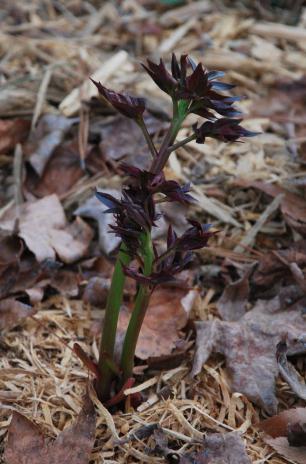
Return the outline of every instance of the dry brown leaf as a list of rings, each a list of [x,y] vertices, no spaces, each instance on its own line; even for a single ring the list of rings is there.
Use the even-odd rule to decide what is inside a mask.
[[[219,313],[223,320],[230,321],[237,321],[244,315],[246,311],[246,307],[249,295],[249,279],[250,271],[246,271],[243,277],[236,281],[227,285],[217,303],[217,308]]]
[[[8,328],[12,327],[16,325],[23,319],[29,316],[34,314],[36,311],[32,307],[21,302],[13,298],[8,298],[0,301],[0,329]]]
[[[275,283],[280,283],[282,278],[288,286],[288,280],[291,275],[290,264],[295,263],[299,266],[303,267],[306,266],[306,240],[300,240],[291,244],[290,248],[277,250],[277,252],[273,251],[265,254],[260,258],[258,267],[254,273],[252,279],[255,284],[266,287],[270,287]]]
[[[279,414],[261,422],[257,425],[269,436],[264,438],[265,442],[269,444],[273,448],[280,454],[294,462],[301,464],[305,464],[306,460],[306,444],[305,446],[306,432],[305,428],[306,420],[306,408],[294,408],[282,412]]]
[[[90,243],[93,237],[94,233],[89,225],[79,217],[77,217],[74,222],[66,226],[64,230],[57,229],[53,230],[51,235],[52,239],[51,243],[56,253],[63,262],[68,264],[77,261],[82,258],[87,254]]]
[[[294,408],[287,410],[283,411],[279,414],[260,422],[258,425],[264,432],[274,438],[282,436],[287,438],[288,432],[288,425],[296,423],[306,423],[306,408],[300,408]]]
[[[25,242],[27,246],[34,254],[39,262],[48,259],[55,260],[57,254],[65,263],[71,263],[83,257],[86,253],[93,235],[93,231],[85,222],[78,218],[72,224],[68,225],[67,224],[63,208],[57,196],[54,194],[33,202],[28,202],[22,205],[19,220],[19,235]],[[1,228],[9,231],[13,231],[16,218],[16,210],[13,208],[5,214],[1,223]]]
[[[295,339],[306,332],[306,322],[302,314],[302,310],[305,304],[306,300],[302,298],[294,304],[284,309],[279,300],[263,301],[259,300],[253,309],[245,314],[238,322],[228,322],[217,320],[201,322],[196,322],[197,337],[196,346],[196,352],[192,372],[193,376],[200,372],[202,366],[207,360],[212,352],[219,352],[225,356],[228,371],[231,381],[232,390],[242,393],[271,414],[276,413],[277,403],[275,392],[275,379],[278,374],[278,368],[276,358],[276,345],[287,332],[288,340]]]
[[[29,120],[17,119],[11,120],[0,120],[0,154],[8,154],[16,145],[16,144],[24,142],[28,135],[30,129],[31,123]]]
[[[296,447],[290,446],[287,437],[278,437],[276,438],[266,438],[265,441],[268,444],[278,453],[288,459],[292,462],[298,464],[305,464],[306,460],[306,446],[300,447]]]
[[[26,250],[22,256],[19,265],[19,267],[16,271],[16,275],[14,280],[9,290],[9,293],[14,294],[26,291],[33,288],[38,287],[44,288],[45,286],[49,284],[50,280],[56,273],[60,267],[60,263],[55,261],[47,260],[41,263],[38,263],[33,255]]]
[[[105,305],[110,284],[110,280],[99,276],[95,276],[90,279],[85,287],[83,297],[83,301],[97,307],[103,308]]]
[[[59,293],[65,296],[75,297],[79,294],[79,289],[80,277],[77,272],[68,270],[60,269],[52,277],[49,284],[52,288],[56,289]]]
[[[6,296],[14,285],[17,280],[17,274],[18,276],[20,257],[24,248],[22,241],[17,237],[15,235],[11,236],[6,235],[0,238],[0,299]]]
[[[46,165],[55,148],[60,144],[63,139],[65,134],[78,119],[76,118],[69,119],[63,116],[54,114],[46,114],[41,117],[36,128],[32,133],[24,148],[25,154],[26,154],[31,165],[40,177],[43,173]]]
[[[251,461],[246,452],[244,443],[240,435],[236,432],[230,432],[225,434],[218,433],[208,434],[204,440],[203,450],[195,454],[183,456],[180,460],[180,464],[251,464]]]
[[[151,298],[149,307],[144,320],[136,348],[136,356],[141,359],[146,359],[150,357],[156,357],[170,354],[176,346],[176,344],[180,338],[179,331],[186,325],[188,318],[188,310],[193,303],[195,295],[194,291],[187,292],[186,290],[178,288],[161,288],[154,291]],[[124,307],[119,316],[117,345],[121,346],[122,341],[127,327],[132,308]]]
[[[24,248],[22,242],[18,237],[9,235],[4,235],[6,236],[0,237],[0,271],[8,266],[16,263],[19,259]]]
[[[55,193],[60,196],[65,193],[82,177],[83,173],[80,164],[80,156],[77,142],[72,142],[67,144],[62,144],[57,147],[46,164],[43,173],[41,177],[28,173],[26,181],[26,186],[28,190],[36,195],[36,196],[41,197]]]
[[[62,431],[54,441],[49,440],[43,436],[39,428],[27,418],[14,410],[11,423],[8,430],[8,441],[5,450],[4,458],[7,464],[52,464],[56,463],[65,464],[88,464],[89,458],[95,439],[96,416],[93,404],[89,397],[86,396],[83,407],[76,421],[69,427]]]

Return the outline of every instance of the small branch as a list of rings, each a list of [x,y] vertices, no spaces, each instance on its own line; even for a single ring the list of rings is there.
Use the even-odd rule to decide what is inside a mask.
[[[169,157],[170,153],[169,148],[173,143],[180,129],[182,124],[188,113],[188,109],[184,100],[177,101],[173,100],[173,118],[170,126],[166,134],[158,153],[158,156],[153,160],[150,171],[157,174],[163,169]]]
[[[153,159],[157,157],[158,153],[151,137],[147,129],[147,127],[143,119],[141,118],[140,117],[137,121],[138,124],[142,131],[149,148]]]
[[[23,155],[22,148],[21,144],[17,144],[15,148],[14,157],[13,167],[14,185],[14,196],[16,213],[16,217],[15,228],[18,229],[19,225],[21,206],[23,202],[22,184],[23,164]]]
[[[175,150],[187,144],[191,141],[195,140],[196,138],[196,134],[193,134],[188,137],[180,141],[173,145],[172,145],[168,148],[168,152],[170,153]]]
[[[157,158],[153,160],[151,167],[151,172],[158,173],[163,169],[169,157],[170,152],[168,150],[170,145],[172,145],[181,126],[182,120],[173,120],[165,137],[159,151]]]

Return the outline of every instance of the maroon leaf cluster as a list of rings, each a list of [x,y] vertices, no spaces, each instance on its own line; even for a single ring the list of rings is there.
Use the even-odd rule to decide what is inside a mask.
[[[147,59],[147,65],[143,65],[144,68],[158,86],[175,100],[187,100],[189,104],[188,112],[197,114],[208,119],[214,119],[215,117],[211,110],[223,116],[232,117],[239,115],[240,113],[237,109],[232,106],[235,101],[239,101],[241,97],[231,97],[220,93],[217,91],[225,91],[233,88],[235,85],[219,82],[217,78],[223,77],[224,73],[217,71],[207,71],[201,63],[195,64],[193,60],[187,55],[182,55],[179,62],[173,53],[171,64],[171,72],[168,71],[162,59],[161,59],[159,65]]]
[[[207,245],[209,238],[215,233],[209,231],[211,225],[205,225],[195,221],[189,221],[191,225],[179,238],[171,226],[168,227],[167,248],[165,252],[159,255],[155,249],[154,271],[149,276],[145,276],[140,272],[134,269],[124,267],[125,274],[134,279],[141,284],[153,287],[159,284],[170,282],[175,280],[175,275],[185,269],[192,260],[193,258],[191,251],[205,247]]]
[[[174,180],[167,181],[162,172],[156,175],[148,171],[144,171],[129,165],[123,164],[122,169],[131,179],[128,186],[122,190],[122,198],[119,200],[111,195],[106,193],[100,192],[96,193],[98,199],[108,208],[104,213],[114,213],[116,224],[111,226],[111,231],[122,239],[132,256],[136,256],[140,245],[140,234],[145,231],[150,231],[153,226],[156,226],[156,222],[160,216],[156,211],[156,195],[160,194],[160,201],[174,201],[182,203],[189,203],[194,200],[189,193],[189,184],[181,186]]]

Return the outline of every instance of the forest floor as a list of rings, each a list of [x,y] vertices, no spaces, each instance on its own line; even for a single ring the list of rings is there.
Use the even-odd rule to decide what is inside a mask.
[[[286,357],[305,350],[306,321],[306,9],[300,8],[301,2],[279,2],[286,6],[270,8],[273,2],[221,1],[200,0],[191,2],[130,0],[118,2],[34,0],[30,2],[2,0],[0,7],[0,325],[2,332],[0,343],[0,436],[5,450],[13,410],[32,420],[46,437],[55,438],[75,421],[83,404],[83,397],[88,387],[97,412],[95,429],[90,459],[94,463],[216,462],[233,463],[306,463],[306,448],[290,446],[286,437],[271,438],[262,431],[259,422],[282,411],[305,406],[305,356]],[[169,99],[153,84],[140,65],[148,58],[156,61],[162,56],[168,64],[172,53],[190,55],[211,70],[223,70],[227,81],[237,86],[233,92],[246,97],[239,105],[244,114],[244,128],[262,133],[241,143],[226,144],[208,138],[206,145],[192,144],[174,151],[166,169],[167,177],[190,183],[197,202],[187,213],[219,230],[209,246],[197,254],[195,265],[182,276],[189,285],[165,287],[154,294],[137,349],[136,384],[128,393],[142,392],[142,404],[125,412],[106,410],[89,387],[92,376],[73,351],[75,341],[93,358],[97,360],[100,326],[113,264],[112,253],[119,242],[108,231],[109,219],[94,196],[95,188],[116,192],[120,187],[119,164],[123,161],[146,168],[147,152],[138,127],[98,101],[96,90],[88,78],[92,75],[108,87],[147,98],[148,104],[147,122],[157,144],[168,125]],[[170,220],[179,231],[186,226],[184,207],[171,207],[166,210],[156,238],[162,237]],[[134,285],[128,282],[119,333],[124,331]],[[16,451],[6,457],[8,464],[15,464],[30,448],[22,448],[15,429]],[[211,433],[230,435],[235,444],[216,449]],[[179,139],[188,136],[190,121],[180,130]]]

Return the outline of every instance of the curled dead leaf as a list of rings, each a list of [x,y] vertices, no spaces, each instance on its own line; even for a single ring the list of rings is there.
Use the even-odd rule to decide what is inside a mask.
[[[294,354],[306,354],[306,333],[303,334],[296,340],[289,341],[289,345],[284,341],[279,342],[277,346],[276,355],[279,371],[283,378],[290,386],[294,393],[300,398],[306,400],[306,386],[302,377],[291,363],[287,360],[287,355]]]
[[[288,425],[296,423],[306,423],[306,408],[300,408],[294,408],[287,410],[283,411],[279,414],[262,421],[258,424],[259,428],[269,435],[273,438],[280,437],[280,436],[287,437],[288,433]]]
[[[278,453],[288,459],[292,462],[296,464],[305,464],[306,460],[306,446],[300,447],[294,447],[290,446],[287,437],[278,437],[276,438],[266,438],[265,441],[268,444]]]
[[[293,263],[301,267],[306,266],[306,240],[300,240],[293,243],[289,248],[277,250],[277,252],[273,251],[265,254],[260,258],[258,266],[252,277],[252,282],[263,287],[271,287],[275,282],[280,282],[283,278],[288,286],[288,280],[292,273],[290,266]]]
[[[28,136],[31,124],[30,120],[19,119],[7,120],[0,119],[0,154],[6,154],[10,152],[16,145],[16,144],[24,142]]]

